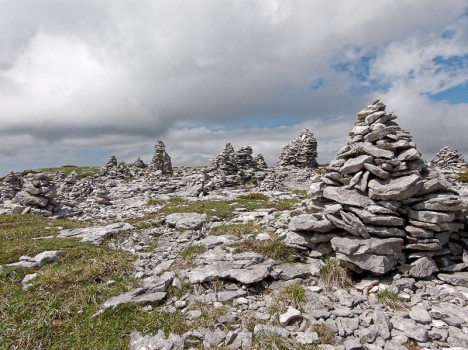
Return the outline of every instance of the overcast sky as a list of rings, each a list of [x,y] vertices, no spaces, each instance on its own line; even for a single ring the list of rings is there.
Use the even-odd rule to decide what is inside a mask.
[[[381,98],[398,116],[400,125],[412,133],[419,149],[429,161],[442,146],[450,145],[468,156],[468,4],[466,0],[335,0],[137,0],[20,0],[0,0],[0,175],[12,170],[65,165],[103,165],[111,154],[129,163],[139,156],[149,162],[155,140],[164,140],[174,165],[202,165],[221,151],[227,141],[235,147],[250,145],[273,165],[282,147],[308,127],[318,139],[319,163],[329,162],[346,142],[357,112],[374,99]]]

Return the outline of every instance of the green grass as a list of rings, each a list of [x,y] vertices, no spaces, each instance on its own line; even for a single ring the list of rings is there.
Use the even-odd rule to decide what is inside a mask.
[[[465,169],[465,170],[459,173],[459,181],[464,183],[468,183],[468,169]]]
[[[245,235],[250,234],[258,234],[263,230],[262,227],[252,222],[248,222],[244,224],[225,224],[211,228],[210,230],[210,234],[215,235],[232,235],[236,236],[240,238]]]
[[[305,290],[303,286],[296,284],[292,284],[284,287],[283,288],[280,294],[280,298],[286,302],[289,303],[287,304],[296,308],[300,308],[304,302],[306,298]]]
[[[261,200],[266,201],[270,198],[268,196],[262,193],[254,192],[249,193],[244,195],[240,195],[236,198],[247,200]]]
[[[396,292],[386,289],[381,291],[380,291],[376,294],[378,299],[379,303],[391,309],[396,310],[403,310],[407,308],[405,304],[401,299]]]
[[[189,329],[180,313],[169,314],[157,312],[149,313],[142,311],[138,306],[121,306],[113,310],[108,310],[96,317],[91,316],[97,312],[104,301],[137,286],[136,280],[131,277],[133,256],[124,252],[112,250],[103,245],[99,246],[80,242],[75,239],[55,239],[31,240],[32,237],[47,236],[56,232],[58,226],[72,228],[82,225],[69,220],[49,220],[40,216],[18,215],[1,215],[0,220],[0,237],[2,249],[0,249],[0,264],[15,262],[22,255],[34,255],[45,250],[61,250],[62,254],[59,259],[37,270],[6,267],[0,270],[0,349],[127,349],[131,331],[139,331],[143,333],[155,333],[160,329],[169,332],[182,333]],[[32,287],[27,291],[21,290],[21,281],[25,275],[34,272],[38,272],[38,277],[32,281]],[[117,281],[112,286],[106,286],[109,280]]]
[[[292,193],[297,195],[302,199],[306,199],[308,197],[307,192],[307,190],[293,190]]]
[[[265,208],[271,208],[279,210],[291,210],[299,201],[298,199],[280,200],[273,201],[273,200],[246,199],[228,200],[199,200],[191,201],[178,197],[172,197],[160,210],[163,214],[168,215],[174,213],[194,212],[202,214],[205,213],[208,217],[212,217],[216,216],[221,218],[230,219],[234,216],[234,212],[236,208],[245,208],[248,210],[253,210]]]
[[[279,262],[290,262],[294,261],[295,257],[295,250],[285,244],[283,240],[277,238],[270,240],[260,241],[253,238],[249,238],[232,244],[231,247],[234,247],[236,253],[239,253],[247,251],[252,251],[263,255],[267,257],[275,260]]]
[[[173,268],[174,269],[181,269],[190,268],[194,267],[194,261],[197,256],[206,252],[206,247],[201,245],[191,245],[182,250]]]
[[[320,271],[320,276],[321,280],[326,288],[330,288],[334,287],[345,288],[351,287],[353,283],[349,275],[347,269],[341,266],[340,262],[336,259],[331,257],[326,257],[323,265]]]
[[[253,337],[252,346],[252,350],[288,350],[292,349],[305,350],[318,350],[319,346],[314,344],[306,345],[302,345],[295,342],[291,339],[281,337],[277,335],[264,334],[260,334]]]
[[[43,168],[31,170],[25,170],[21,172],[22,175],[26,175],[30,173],[37,174],[42,172],[52,176],[58,171],[63,171],[67,177],[74,170],[81,179],[88,177],[93,176],[99,172],[100,167],[90,166],[81,166],[69,165],[65,165],[60,167]]]

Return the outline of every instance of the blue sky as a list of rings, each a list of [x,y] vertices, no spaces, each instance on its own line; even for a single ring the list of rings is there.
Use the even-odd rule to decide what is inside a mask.
[[[164,141],[175,165],[204,165],[230,141],[235,147],[251,145],[256,153],[262,153],[270,164],[274,164],[281,149],[305,128],[311,129],[318,141],[319,163],[329,162],[345,143],[358,111],[374,99],[381,98],[398,116],[400,125],[413,133],[418,148],[428,160],[442,147],[449,145],[468,155],[465,133],[468,127],[468,13],[466,0],[416,0],[407,2],[359,0],[312,1],[244,0],[205,0],[202,7],[196,0],[141,0],[137,4],[128,0],[34,1],[0,0],[0,13],[8,13],[0,23],[0,175],[12,170],[73,164],[82,165],[103,165],[111,154],[129,163],[139,156],[149,162],[154,143],[159,139]]]

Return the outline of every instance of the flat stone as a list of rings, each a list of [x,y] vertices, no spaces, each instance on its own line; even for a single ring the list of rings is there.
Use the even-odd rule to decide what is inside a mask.
[[[205,222],[206,222],[207,218],[206,214],[190,213],[174,213],[166,216],[166,223],[170,226],[183,229],[192,230],[197,230],[201,228]]]
[[[364,207],[376,204],[366,196],[359,194],[358,192],[340,187],[334,187],[328,186],[323,191],[323,196],[326,198],[342,204],[359,207]]]
[[[296,336],[296,342],[303,345],[314,344],[320,344],[320,339],[317,333],[315,332],[311,332],[305,331],[307,332],[298,332]]]
[[[396,256],[388,255],[375,255],[375,253],[369,253],[358,255],[349,255],[341,253],[336,253],[336,257],[338,260],[345,261],[349,262],[355,265],[364,270],[369,271],[375,274],[380,275],[385,274],[390,271],[396,266],[398,262],[398,258]]]
[[[387,150],[382,149],[373,145],[369,142],[364,142],[357,145],[355,145],[355,150],[359,152],[363,152],[376,158],[392,159],[395,155],[393,151]]]
[[[437,272],[438,272],[438,268],[434,261],[431,258],[427,257],[422,257],[414,262],[410,265],[411,267],[408,273],[411,277],[420,278],[426,278]]]
[[[368,185],[369,189],[369,198],[377,200],[395,200],[400,201],[411,197],[415,195],[420,190],[421,186],[421,176],[414,174],[410,175],[397,178],[393,178],[385,180],[378,179],[374,179],[370,180]]]
[[[390,178],[390,173],[384,170],[379,167],[372,164],[364,164],[365,170],[366,168],[369,172],[378,177],[381,179],[385,180],[389,178]]]
[[[456,286],[467,287],[468,287],[468,272],[455,272],[457,273],[449,274],[438,274],[437,278],[445,282]]]
[[[423,201],[412,206],[413,209],[418,210],[446,211],[459,211],[463,209],[463,203],[460,196],[454,195],[448,194],[450,195],[442,194],[433,194],[425,197]]]
[[[287,245],[295,247],[299,246],[300,247],[314,248],[317,244],[325,242],[329,242],[333,237],[337,237],[335,233],[316,233],[314,234],[298,232],[287,232],[286,237],[284,241]]]
[[[137,304],[146,304],[163,300],[166,297],[167,293],[163,292],[154,292],[150,293],[146,293],[138,296],[133,297],[130,301],[130,303]]]
[[[412,307],[412,308],[409,314],[410,318],[419,323],[428,324],[432,322],[432,318],[429,313],[425,308],[415,305],[417,306]]]
[[[408,215],[411,218],[419,221],[437,224],[437,223],[448,222],[452,222],[455,218],[455,213],[451,212],[443,212],[427,211],[423,211],[409,210]]]
[[[435,236],[434,235],[433,231],[426,229],[410,225],[406,226],[405,225],[405,230],[411,237],[420,238],[432,238]]]
[[[105,226],[97,227],[93,227],[73,229],[61,230],[57,236],[59,238],[81,238],[81,242],[89,242],[94,244],[98,244],[102,243],[105,239],[109,238],[119,233],[133,230],[134,226],[130,224],[122,222],[115,223]]]
[[[188,274],[189,279],[192,284],[212,281],[218,279],[233,279],[245,284],[250,284],[262,281],[269,275],[272,268],[272,264],[256,264],[248,266],[246,265],[236,268],[232,262],[220,262],[217,263],[201,266],[191,270]]]
[[[340,169],[340,173],[344,174],[348,174],[350,173],[354,174],[362,169],[365,163],[371,163],[373,159],[371,156],[367,155],[362,155],[355,158],[348,159],[345,163]]]
[[[393,227],[387,227],[371,226],[367,226],[367,229],[370,235],[384,238],[397,237],[403,237],[403,239],[406,235],[405,231],[399,228]]]
[[[332,231],[336,227],[331,223],[327,219],[319,220],[312,214],[300,214],[300,215],[292,217],[289,226],[289,230],[297,232],[303,232],[312,231],[317,232],[324,233]]]
[[[386,255],[400,255],[402,250],[403,239],[399,238],[393,238],[381,239],[375,238],[365,239],[341,237],[334,237],[331,241],[332,246],[335,251],[349,255],[373,254]]]
[[[286,326],[294,320],[296,320],[303,317],[300,311],[290,306],[289,306],[286,312],[280,315],[279,317],[279,321],[281,325]]]
[[[400,161],[405,161],[405,162],[419,159],[421,157],[421,153],[414,148],[410,148],[406,150],[405,150],[398,155],[397,159]]]
[[[428,331],[421,326],[417,325],[416,322],[410,319],[406,319],[400,316],[394,316],[391,318],[391,322],[394,328],[404,333],[408,338],[413,339],[419,342],[427,342],[429,338]]]

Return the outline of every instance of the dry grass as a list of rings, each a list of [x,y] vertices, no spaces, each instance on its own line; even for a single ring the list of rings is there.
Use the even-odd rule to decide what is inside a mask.
[[[334,287],[343,288],[349,288],[353,283],[348,273],[347,269],[341,266],[339,261],[337,259],[330,257],[325,258],[325,262],[320,271],[320,277],[322,282],[327,289],[330,289]]]
[[[385,289],[387,290],[379,291],[376,295],[378,299],[379,303],[391,309],[396,310],[403,310],[408,308],[406,304],[401,299],[396,292]]]

